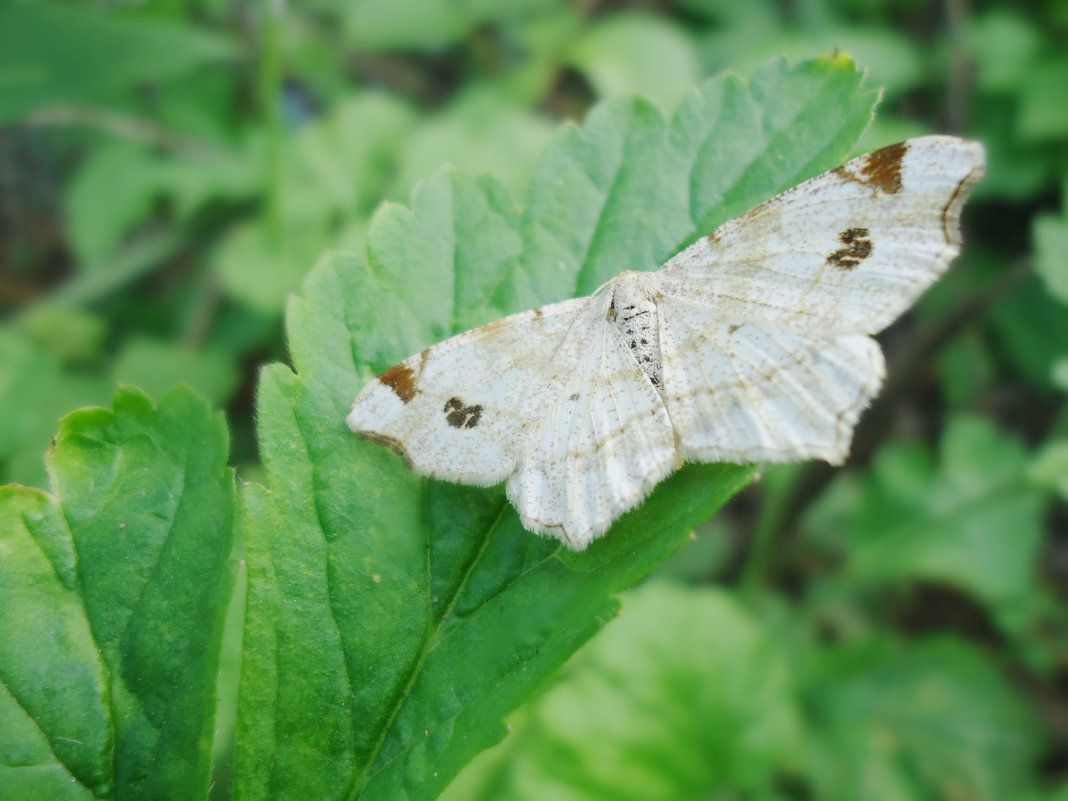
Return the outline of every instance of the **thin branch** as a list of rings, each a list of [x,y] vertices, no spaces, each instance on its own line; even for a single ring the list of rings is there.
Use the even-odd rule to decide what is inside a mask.
[[[196,157],[216,157],[224,154],[198,142],[179,135],[161,126],[140,118],[92,107],[58,104],[41,108],[21,118],[18,123],[31,127],[85,127],[105,133],[118,138],[137,142],[181,155]]]
[[[945,0],[946,18],[949,51],[947,83],[947,124],[950,131],[960,133],[966,130],[968,101],[971,91],[971,64],[964,42],[963,30],[970,14],[970,0]]]

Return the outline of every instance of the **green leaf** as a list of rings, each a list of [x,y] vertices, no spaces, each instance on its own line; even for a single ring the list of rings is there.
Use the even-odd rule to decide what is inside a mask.
[[[78,588],[73,543],[57,502],[42,491],[18,487],[4,487],[0,489],[0,796],[7,798],[87,799],[106,796],[112,788],[111,764],[114,757],[106,669],[94,644]]]
[[[769,63],[748,86],[735,76],[725,75],[705,83],[684,101],[669,124],[652,105],[639,99],[619,99],[593,108],[582,128],[565,128],[546,154],[527,194],[522,266],[534,289],[526,304],[591,293],[623,269],[654,269],[695,238],[779,192],[841,163],[870,120],[877,92],[860,90],[862,75],[848,59],[838,57],[805,62],[793,69],[780,59]]]
[[[1062,358],[1055,361],[1051,368],[1051,380],[1055,386],[1064,391],[1068,391],[1068,357]]]
[[[1062,302],[1068,305],[1068,182],[1063,193],[1065,207],[1060,216],[1049,214],[1039,215],[1033,220],[1034,262],[1034,269],[1043,280],[1050,294]]]
[[[979,330],[969,329],[947,344],[939,354],[939,375],[943,397],[949,407],[956,409],[970,409],[974,399],[990,387],[995,378],[997,369],[996,363]]]
[[[115,252],[136,226],[148,222],[162,203],[166,202],[175,223],[184,222],[197,210],[212,200],[238,202],[250,197],[257,187],[252,158],[216,151],[181,156],[155,153],[138,144],[124,141],[111,141],[95,148],[69,185],[65,198],[65,210],[69,221],[70,235],[82,270],[100,271],[109,269]],[[123,186],[123,192],[115,193],[115,186]]]
[[[652,583],[622,596],[622,616],[570,661],[552,687],[514,717],[511,738],[474,762],[445,793],[442,799],[675,799],[712,798],[729,791],[742,796],[772,785],[777,769],[788,763],[801,742],[786,661],[748,613],[727,592],[684,588],[666,583]]]
[[[3,463],[0,481],[16,481],[26,484],[44,484],[47,480],[42,458],[55,431],[58,419],[73,406],[98,403],[106,399],[112,388],[110,383],[82,370],[76,370],[62,358],[64,348],[74,348],[60,340],[40,342],[34,334],[38,323],[63,316],[57,312],[33,316],[26,331],[13,326],[0,330],[0,407],[5,411],[0,417],[0,459]],[[100,338],[93,325],[83,326],[75,322],[70,333],[84,332],[87,341]]]
[[[875,93],[859,90],[860,75],[850,61],[836,57],[789,68],[777,61],[749,88],[733,77],[717,78],[689,96],[670,123],[645,100],[618,100],[593,110],[583,128],[564,128],[539,166],[521,214],[500,182],[443,170],[414,191],[410,208],[387,204],[374,216],[366,261],[336,253],[325,258],[306,282],[305,297],[291,300],[287,322],[295,372],[276,365],[263,371],[258,398],[258,424],[269,493],[250,486],[243,495],[249,574],[247,647],[242,672],[235,792],[238,798],[433,798],[473,755],[503,737],[502,719],[613,615],[613,595],[637,580],[687,539],[689,531],[752,478],[750,467],[691,464],[661,484],[641,508],[621,518],[608,536],[579,555],[522,530],[500,487],[485,490],[429,481],[415,475],[389,450],[351,435],[343,420],[364,376],[463,328],[545,300],[561,300],[627,268],[653,268],[689,239],[778,190],[839,163],[868,122]]]
[[[950,583],[988,604],[994,614],[1010,622],[1019,604],[1029,601],[1035,589],[1033,573],[1043,536],[1044,495],[1028,478],[1029,461],[1021,445],[984,420],[963,416],[953,419],[942,437],[937,463],[920,445],[905,443],[886,446],[879,451],[858,495],[831,520],[815,511],[806,522],[807,531],[838,531],[850,565],[844,573],[852,581],[863,582],[925,579]]]
[[[1010,368],[1038,387],[1046,387],[1052,384],[1055,365],[1065,355],[1065,345],[1068,341],[1068,316],[1065,312],[1065,305],[1052,293],[1051,282],[1059,282],[1059,266],[1047,263],[1042,266],[1044,280],[1030,278],[1002,297],[990,310],[989,321],[998,345],[1004,352],[1004,361]]]
[[[415,109],[393,96],[372,90],[346,96],[325,114],[302,128],[287,151],[282,171],[286,189],[281,199],[286,220],[302,222],[330,215],[368,214],[380,200],[396,166],[397,153],[416,126],[417,116]]]
[[[91,362],[101,356],[108,332],[108,325],[103,317],[92,312],[51,304],[46,301],[26,308],[17,316],[8,330],[13,333],[22,334],[38,348],[43,356],[68,364]]]
[[[908,32],[885,26],[832,26],[817,24],[809,33],[808,38],[788,37],[794,40],[785,50],[785,54],[806,52],[802,47],[810,48],[807,52],[818,49],[831,50],[836,48],[847,54],[868,70],[867,80],[870,85],[883,87],[887,95],[893,96],[915,90],[929,79],[928,64],[924,56],[924,45]]]
[[[125,101],[123,92],[139,82],[168,80],[210,62],[236,57],[238,50],[225,39],[189,28],[127,19],[69,4],[16,2],[0,5],[0,123],[7,122],[45,105],[76,102],[91,103]]]
[[[206,791],[208,787],[219,645],[223,618],[233,585],[228,559],[233,539],[233,478],[228,466],[226,424],[187,389],[177,389],[163,397],[157,410],[141,392],[126,388],[116,394],[114,410],[90,409],[66,417],[50,459],[50,468],[79,559],[80,591],[97,645],[111,673],[115,708],[122,712],[115,720],[118,758],[115,769],[116,793],[140,797],[183,798]]]
[[[185,388],[165,395],[157,408],[137,390],[125,389],[116,394],[114,410],[86,409],[66,417],[48,461],[58,497],[16,488],[0,491],[0,544],[3,548],[0,615],[1,731],[14,733],[0,738],[1,778],[21,798],[85,798],[89,793],[118,798],[184,799],[208,794],[221,629],[234,581],[228,560],[233,542],[233,477],[227,465],[227,434],[224,422]]]
[[[1038,484],[1049,488],[1058,494],[1062,500],[1068,501],[1068,440],[1062,439],[1050,439],[1036,455],[1035,459],[1029,467],[1028,476]]]
[[[216,348],[195,349],[178,344],[139,336],[131,336],[124,343],[111,368],[111,374],[115,383],[135,385],[150,394],[161,395],[176,384],[185,383],[213,403],[221,404],[227,401],[235,388],[239,377],[239,368],[233,355]]]
[[[784,14],[782,8],[762,1],[756,2],[721,4],[713,16],[731,18],[728,23],[709,29],[699,41],[700,55],[706,68],[714,70],[729,69],[745,76],[755,74],[768,58],[779,57],[794,61],[815,52],[843,52],[866,68],[869,85],[883,87],[889,95],[915,89],[929,72],[922,49],[912,35],[884,25],[868,26],[853,24],[846,20],[838,21],[829,15],[821,15],[818,6],[810,5],[805,11],[816,11],[806,19],[797,19],[805,12]]]
[[[298,287],[307,265],[330,243],[331,225],[368,215],[393,176],[395,154],[414,122],[414,112],[404,104],[382,93],[364,92],[347,98],[325,115],[305,127],[287,144],[280,167],[283,244],[291,249],[290,255],[256,225],[234,228],[221,245],[219,255],[227,288],[237,297],[276,314],[287,294]],[[165,200],[174,222],[183,222],[212,202],[245,203],[263,190],[264,177],[258,164],[266,159],[263,138],[251,137],[243,150],[160,154],[128,142],[112,142],[95,149],[73,180],[66,195],[66,210],[82,269],[108,270],[111,256],[135,226],[147,222]],[[125,188],[119,197],[114,196],[117,183]]]
[[[955,797],[987,801],[998,801],[1030,788],[1035,764],[1043,741],[1034,714],[982,652],[960,640],[939,639],[910,644],[909,648],[875,648],[864,651],[828,652],[823,680],[805,700],[812,719],[809,764],[814,797],[835,801],[852,801],[861,798],[873,801]]]
[[[375,445],[357,440],[342,425],[347,396],[325,394],[313,378],[301,385],[289,372],[273,367],[260,386],[260,423],[264,460],[273,482],[270,496],[248,495],[249,614],[245,638],[264,645],[245,654],[241,704],[246,752],[238,754],[238,797],[330,796],[357,779],[360,798],[432,798],[472,755],[501,737],[500,719],[614,612],[608,595],[628,585],[683,540],[689,527],[708,515],[749,479],[750,471],[722,465],[695,466],[674,476],[642,509],[661,533],[653,538],[646,522],[634,514],[618,523],[609,539],[580,557],[561,552],[559,544],[525,533],[500,492],[426,483]],[[261,698],[271,698],[271,711],[263,711]]]
[[[597,19],[568,50],[567,60],[587,77],[599,97],[605,98],[632,93],[642,95],[664,109],[675,109],[699,78],[699,65],[693,44],[682,28],[665,17],[644,13],[621,13]]]
[[[1018,137],[1023,143],[1042,142],[1062,142],[1068,133],[1068,109],[1063,102],[1063,90],[1068,81],[1068,58],[1054,58],[1038,62],[1029,69],[1026,80],[1021,87],[1020,108],[1016,124]]]
[[[284,226],[280,235],[262,218],[232,226],[212,255],[222,288],[231,298],[251,308],[255,313],[277,315],[287,295],[295,291],[307,272],[307,266],[320,254],[329,235],[327,222],[321,219],[300,225]]]
[[[344,16],[344,31],[349,42],[363,49],[437,49],[455,42],[474,31],[480,25],[524,16],[560,5],[560,0],[514,0],[508,3],[501,3],[496,0],[468,0],[458,3],[447,0],[361,0],[348,6]]]
[[[393,176],[395,151],[413,126],[414,114],[407,106],[385,95],[369,92],[351,98],[303,129],[287,145],[279,160],[279,220],[265,216],[231,228],[213,253],[223,285],[231,296],[263,313],[277,314],[289,294],[297,290],[314,260],[336,240],[338,228],[353,221],[366,219]]]
[[[521,192],[529,182],[531,170],[551,138],[554,129],[545,117],[518,104],[512,94],[495,85],[478,85],[468,88],[445,107],[423,120],[403,145],[398,174],[390,184],[390,197],[406,197],[416,183],[446,163],[468,174],[489,173],[515,192]]]
[[[1030,70],[1039,56],[1042,45],[1042,34],[1034,21],[1018,11],[1010,8],[992,8],[968,17],[964,31],[965,44],[976,66],[978,87],[988,92],[1016,93],[1029,79]]]

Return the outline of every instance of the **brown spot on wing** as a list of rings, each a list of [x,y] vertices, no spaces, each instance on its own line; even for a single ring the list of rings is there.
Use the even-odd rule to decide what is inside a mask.
[[[839,240],[846,246],[832,253],[827,257],[826,264],[846,270],[850,270],[856,267],[871,254],[873,247],[868,229],[858,227],[848,229],[839,234]]]
[[[405,363],[400,363],[388,369],[378,376],[379,381],[390,388],[405,404],[409,403],[415,395],[415,375],[412,369]]]
[[[901,142],[878,150],[859,158],[859,170],[854,172],[851,164],[844,165],[832,171],[840,177],[863,184],[870,185],[888,194],[894,194],[902,190],[902,179],[901,174],[903,158],[908,151],[908,142]]]
[[[908,150],[908,145],[903,142],[875,151],[867,156],[862,171],[868,182],[876,186],[885,192],[891,194],[899,192],[902,187],[901,170],[904,157]]]

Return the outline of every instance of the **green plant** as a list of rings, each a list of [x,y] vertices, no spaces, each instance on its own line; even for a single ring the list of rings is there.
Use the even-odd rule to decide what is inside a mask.
[[[438,0],[412,1],[409,23],[378,2],[265,12],[249,40],[223,3],[133,5],[105,13],[62,3],[11,3],[0,10],[0,102],[0,177],[0,305],[0,463],[4,478],[52,488],[0,488],[0,798],[433,798],[692,798],[1059,799],[1067,744],[1059,716],[1068,639],[1062,554],[1068,477],[1062,199],[1068,138],[1056,99],[1066,18],[1055,6],[988,6],[944,28],[924,9],[894,0],[741,4],[694,0],[665,13],[626,9],[586,15],[562,3],[478,4],[447,16]],[[344,427],[344,413],[365,377],[445,336],[520,309],[590,291],[623,268],[651,268],[703,230],[870,145],[961,126],[988,145],[991,167],[966,215],[965,255],[909,318],[885,334],[891,382],[858,431],[851,466],[833,473],[817,464],[769,468],[743,499],[701,523],[754,477],[754,470],[724,465],[686,466],[591,550],[576,556],[522,530],[501,492],[427,482]],[[800,56],[845,44],[887,89],[883,112],[866,131],[876,96],[847,57],[828,57],[790,68],[765,56],[787,49]],[[282,358],[281,304],[304,281],[285,316],[291,365],[254,366]],[[557,130],[540,108],[580,115],[598,97],[582,124]],[[68,217],[58,245],[47,239],[52,204]],[[41,459],[61,413],[109,399],[64,418],[43,472]],[[743,74],[699,80],[727,65]]]

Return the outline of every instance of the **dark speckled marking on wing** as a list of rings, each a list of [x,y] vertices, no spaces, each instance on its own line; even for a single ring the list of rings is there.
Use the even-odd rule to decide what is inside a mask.
[[[839,240],[846,246],[829,255],[827,259],[826,264],[846,270],[854,269],[864,260],[870,256],[873,250],[869,229],[861,227],[854,227],[846,230],[839,234]]]
[[[449,425],[458,429],[470,429],[476,427],[480,421],[484,406],[476,404],[465,406],[463,400],[458,397],[451,397],[444,406],[443,412]]]

